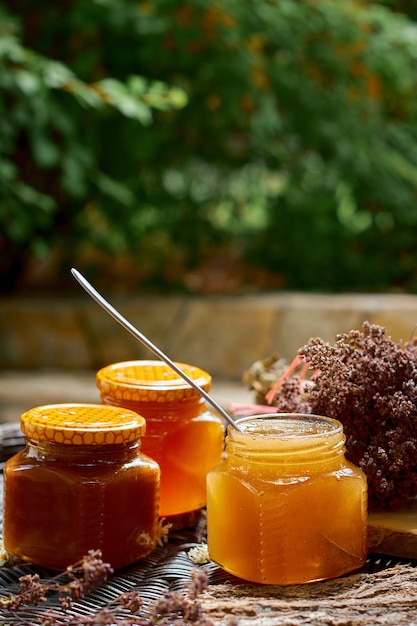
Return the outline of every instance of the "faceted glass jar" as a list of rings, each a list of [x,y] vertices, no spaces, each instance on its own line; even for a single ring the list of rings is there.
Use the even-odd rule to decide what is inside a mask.
[[[79,560],[91,550],[101,549],[104,560],[116,568],[130,564],[149,554],[155,547],[158,538],[159,468],[156,462],[140,452],[140,440],[145,431],[145,419],[130,410],[91,404],[60,404],[34,408],[21,416],[21,428],[26,437],[26,448],[7,461],[4,470],[4,514],[3,527],[5,547],[8,553],[45,567],[63,569]]]
[[[237,422],[241,432],[229,425],[225,460],[209,472],[207,479],[207,516],[208,546],[211,558],[228,572],[248,581],[271,584],[297,584],[335,577],[358,568],[365,563],[367,546],[367,488],[365,474],[345,458],[345,439],[341,422],[320,416],[291,414],[274,414],[248,417]]]
[[[128,407],[146,417],[147,431],[142,441],[142,448],[145,453],[157,461],[161,469],[160,516],[171,517],[199,510],[206,505],[206,476],[208,471],[220,461],[224,448],[224,422],[206,407],[203,397],[170,367],[161,361],[129,361],[110,365],[97,372],[97,385],[104,404]],[[211,386],[211,376],[199,368],[187,364],[176,363],[182,370],[207,392]]]

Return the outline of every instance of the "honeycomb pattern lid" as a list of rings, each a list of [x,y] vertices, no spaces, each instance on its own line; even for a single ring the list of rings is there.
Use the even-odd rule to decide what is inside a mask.
[[[201,398],[201,394],[191,386],[169,366],[161,361],[148,361],[140,360],[115,363],[103,368],[97,372],[96,378],[97,386],[103,397],[112,398],[119,402],[127,401],[140,402],[177,402],[189,400],[195,398]],[[206,392],[210,390],[212,377],[200,368],[184,363],[175,363],[180,368]]]
[[[133,411],[124,408],[94,404],[73,404],[41,405],[24,413],[21,417],[21,430],[27,437],[41,441],[78,445],[98,445],[115,444],[135,441],[145,433],[146,425],[145,419]]]

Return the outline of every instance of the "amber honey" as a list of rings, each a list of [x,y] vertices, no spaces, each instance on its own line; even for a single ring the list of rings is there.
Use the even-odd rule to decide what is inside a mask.
[[[126,407],[138,412],[145,417],[147,425],[146,435],[142,439],[142,451],[156,460],[161,469],[161,480],[159,513],[161,517],[171,517],[201,509],[206,503],[206,476],[208,471],[220,461],[224,446],[224,426],[222,420],[208,409],[201,395],[171,368],[161,361],[130,361],[110,365],[97,372],[97,384],[104,404]],[[188,364],[176,363],[182,370],[207,392],[211,386],[211,376],[199,368]]]
[[[242,432],[229,426],[227,441],[227,459],[209,472],[207,480],[207,512],[208,546],[211,558],[229,573],[252,582],[271,584],[296,584],[332,578],[359,568],[366,560],[367,510],[367,494],[366,479],[362,471],[346,460],[342,425],[337,421],[317,416],[283,414],[266,416],[257,416],[239,420]]]
[[[63,569],[82,558],[90,550],[101,549],[104,559],[114,567],[121,567],[137,561],[152,551],[156,544],[158,533],[159,466],[140,452],[140,441],[145,429],[145,419],[132,411],[99,405],[86,405],[72,404],[38,407],[24,414],[21,419],[21,427],[26,437],[26,448],[7,461],[4,470],[4,543],[8,553],[40,565],[56,569]]]

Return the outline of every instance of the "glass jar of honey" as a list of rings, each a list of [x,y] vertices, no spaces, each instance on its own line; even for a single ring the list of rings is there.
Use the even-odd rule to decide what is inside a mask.
[[[208,471],[221,460],[224,447],[224,427],[222,419],[208,409],[202,396],[170,367],[161,361],[130,361],[108,365],[97,372],[97,384],[103,403],[126,407],[138,412],[146,418],[147,432],[142,441],[142,448],[145,453],[157,461],[161,469],[160,516],[169,518],[199,510],[206,504],[206,476]],[[209,391],[211,384],[211,376],[199,368],[187,364],[177,363],[180,368],[205,391]]]
[[[228,458],[209,472],[207,479],[207,516],[208,548],[212,559],[226,571],[250,582],[272,584],[296,584],[332,578],[356,569],[365,563],[367,545],[367,488],[365,474],[345,459],[345,439],[342,426],[338,421],[320,416],[291,414],[274,414],[248,417],[237,421],[238,430],[229,425],[226,452]]]
[[[39,565],[55,569],[63,569],[79,560],[91,550],[101,549],[104,560],[116,568],[130,564],[142,558],[154,549],[158,536],[158,514],[160,471],[156,462],[141,453],[140,442],[145,430],[145,419],[132,411],[115,407],[106,407],[100,404],[59,404],[37,407],[23,414],[21,418],[21,429],[26,439],[26,447],[6,462],[4,469],[4,510],[3,529],[5,550],[10,554]]]

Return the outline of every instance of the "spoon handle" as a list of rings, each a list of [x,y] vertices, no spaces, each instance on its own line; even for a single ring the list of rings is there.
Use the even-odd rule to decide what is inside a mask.
[[[109,314],[129,332],[159,358],[167,364],[180,376],[189,384],[198,391],[213,408],[231,425],[236,429],[240,431],[241,429],[227,412],[203,389],[185,373],[182,369],[135,327],[119,312],[96,290],[78,270],[72,267],[71,273],[88,294]]]

